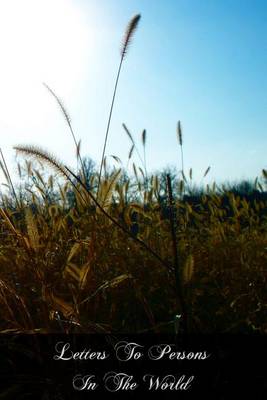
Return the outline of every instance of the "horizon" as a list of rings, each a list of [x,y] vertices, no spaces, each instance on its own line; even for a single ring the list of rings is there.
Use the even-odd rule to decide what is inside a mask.
[[[265,129],[267,125],[266,100],[267,78],[266,27],[267,5],[264,1],[204,1],[200,3],[195,0],[166,1],[151,5],[148,1],[102,0],[101,7],[97,1],[72,0],[25,1],[22,8],[18,0],[10,0],[9,4],[0,2],[2,64],[0,68],[1,146],[12,175],[14,170],[14,152],[11,146],[19,144],[34,144],[46,148],[68,164],[76,166],[75,149],[65,121],[59,110],[55,101],[41,83],[46,82],[62,100],[71,117],[76,136],[82,141],[81,153],[100,163],[105,131],[117,67],[120,60],[119,49],[127,23],[134,14],[140,13],[142,17],[123,65],[111,126],[106,154],[119,156],[126,165],[131,144],[122,127],[122,123],[126,124],[137,142],[141,144],[141,134],[144,128],[147,132],[147,165],[150,172],[173,166],[181,170],[180,151],[176,135],[176,125],[179,119],[183,128],[185,171],[193,170],[193,179],[198,185],[206,169],[210,166],[210,171],[204,183],[238,182],[245,179],[254,180],[266,166],[265,151],[267,140]]]

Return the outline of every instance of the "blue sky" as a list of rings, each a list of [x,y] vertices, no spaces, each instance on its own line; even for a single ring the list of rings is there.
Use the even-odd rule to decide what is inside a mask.
[[[141,0],[72,0],[70,10],[76,11],[74,23],[68,29],[74,33],[82,25],[84,29],[76,35],[76,41],[84,44],[76,55],[75,40],[70,46],[54,52],[51,60],[46,60],[51,74],[40,76],[38,95],[28,103],[19,122],[15,115],[20,109],[13,96],[12,105],[13,118],[0,117],[2,147],[11,161],[11,146],[20,143],[31,143],[43,145],[69,164],[75,165],[75,153],[67,127],[52,98],[44,90],[40,82],[45,79],[63,100],[71,116],[76,134],[82,141],[82,154],[91,156],[96,161],[100,160],[108,114],[116,72],[118,66],[120,45],[126,24],[133,14],[141,12],[142,18],[124,63],[108,141],[107,154],[118,155],[126,165],[130,143],[122,128],[122,123],[126,124],[138,143],[143,129],[147,129],[147,162],[149,171],[158,170],[168,165],[180,168],[180,154],[176,136],[176,121],[181,120],[183,128],[185,167],[187,171],[192,168],[195,179],[199,182],[207,166],[211,166],[211,171],[207,181],[233,181],[245,178],[255,178],[267,164],[266,154],[267,142],[266,130],[267,126],[267,2],[258,0]],[[53,71],[64,57],[66,68],[61,66],[53,77]],[[58,18],[58,32],[61,27],[60,12]],[[26,90],[17,97],[22,100]],[[32,106],[36,107],[33,119]],[[36,18],[32,11],[31,19]]]

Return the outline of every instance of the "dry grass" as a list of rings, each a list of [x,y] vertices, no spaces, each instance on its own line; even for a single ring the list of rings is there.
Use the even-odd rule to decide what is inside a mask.
[[[112,172],[109,181],[102,180],[103,206],[111,219],[94,207],[89,197],[81,196],[82,187],[75,191],[69,182],[59,184],[58,198],[53,202],[48,201],[44,194],[44,186],[55,185],[56,178],[52,176],[46,180],[44,172],[31,170],[35,183],[27,199],[21,199],[21,209],[6,205],[1,208],[0,296],[1,310],[1,332],[11,328],[21,332],[36,330],[40,332],[63,331],[67,332],[116,331],[138,332],[149,329],[173,329],[173,325],[169,323],[179,311],[180,304],[177,299],[174,276],[172,271],[173,259],[169,218],[165,217],[166,207],[158,200],[157,176],[152,177],[146,197],[142,192],[142,198],[149,197],[149,207],[141,202],[129,202],[126,198],[129,182],[122,184],[113,179],[120,171]],[[266,282],[267,240],[265,219],[259,217],[260,211],[265,209],[266,203],[260,202],[250,203],[229,193],[224,196],[215,194],[201,197],[198,204],[175,200],[178,251],[182,289],[188,313],[190,331],[266,330]],[[138,227],[137,241],[131,233],[134,225]],[[70,204],[67,196],[70,189],[73,196]],[[142,243],[158,255],[158,260]],[[145,190],[144,181],[139,183],[141,190]],[[119,225],[114,224],[112,220],[119,221]]]
[[[117,86],[123,61],[140,18],[138,14],[130,22],[125,35],[107,126],[100,170],[87,177],[80,153],[80,148],[73,131],[69,115],[58,96],[46,85],[61,108],[74,140],[77,157],[80,161],[81,173],[75,173],[47,151],[34,146],[16,146],[16,150],[26,158],[25,164],[19,165],[18,170],[22,182],[19,190],[15,190],[4,159],[0,164],[6,177],[10,195],[1,193],[0,224],[0,332],[113,332],[174,331],[178,314],[186,315],[188,332],[267,332],[266,310],[267,306],[266,283],[267,242],[266,203],[262,185],[258,180],[254,198],[247,199],[217,186],[207,186],[206,192],[192,198],[183,196],[193,190],[193,174],[191,169],[187,180],[184,169],[182,128],[180,121],[176,127],[182,162],[182,178],[166,187],[166,180],[159,174],[148,177],[146,161],[146,130],[142,132],[143,158],[127,126],[123,126],[131,142],[127,167],[135,151],[139,157],[142,168],[133,163],[133,178],[123,177],[124,171],[117,169],[109,170],[105,160],[105,151]],[[44,163],[53,168],[51,175],[42,167]],[[263,169],[263,176],[266,181],[267,172]],[[204,172],[204,177],[208,174],[210,167]]]

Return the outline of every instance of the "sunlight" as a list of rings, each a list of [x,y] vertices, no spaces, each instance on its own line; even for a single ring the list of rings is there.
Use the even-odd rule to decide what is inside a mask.
[[[42,122],[46,115],[49,108],[47,94],[41,83],[46,82],[63,96],[70,94],[83,74],[85,55],[90,50],[92,35],[88,35],[88,30],[78,9],[68,0],[27,0],[23,1],[17,0],[0,0],[0,50],[1,54],[0,73],[0,122],[5,125],[11,127],[25,128]]]

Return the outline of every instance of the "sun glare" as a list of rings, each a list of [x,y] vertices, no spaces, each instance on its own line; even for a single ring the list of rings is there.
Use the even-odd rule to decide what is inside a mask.
[[[11,127],[22,127],[26,128],[28,124],[33,125],[41,121],[47,111],[47,94],[41,82],[46,82],[63,96],[70,94],[82,75],[85,55],[89,50],[88,38],[92,39],[92,35],[89,35],[81,14],[75,5],[69,0],[0,0],[0,52],[1,56],[0,71],[0,122]]]

